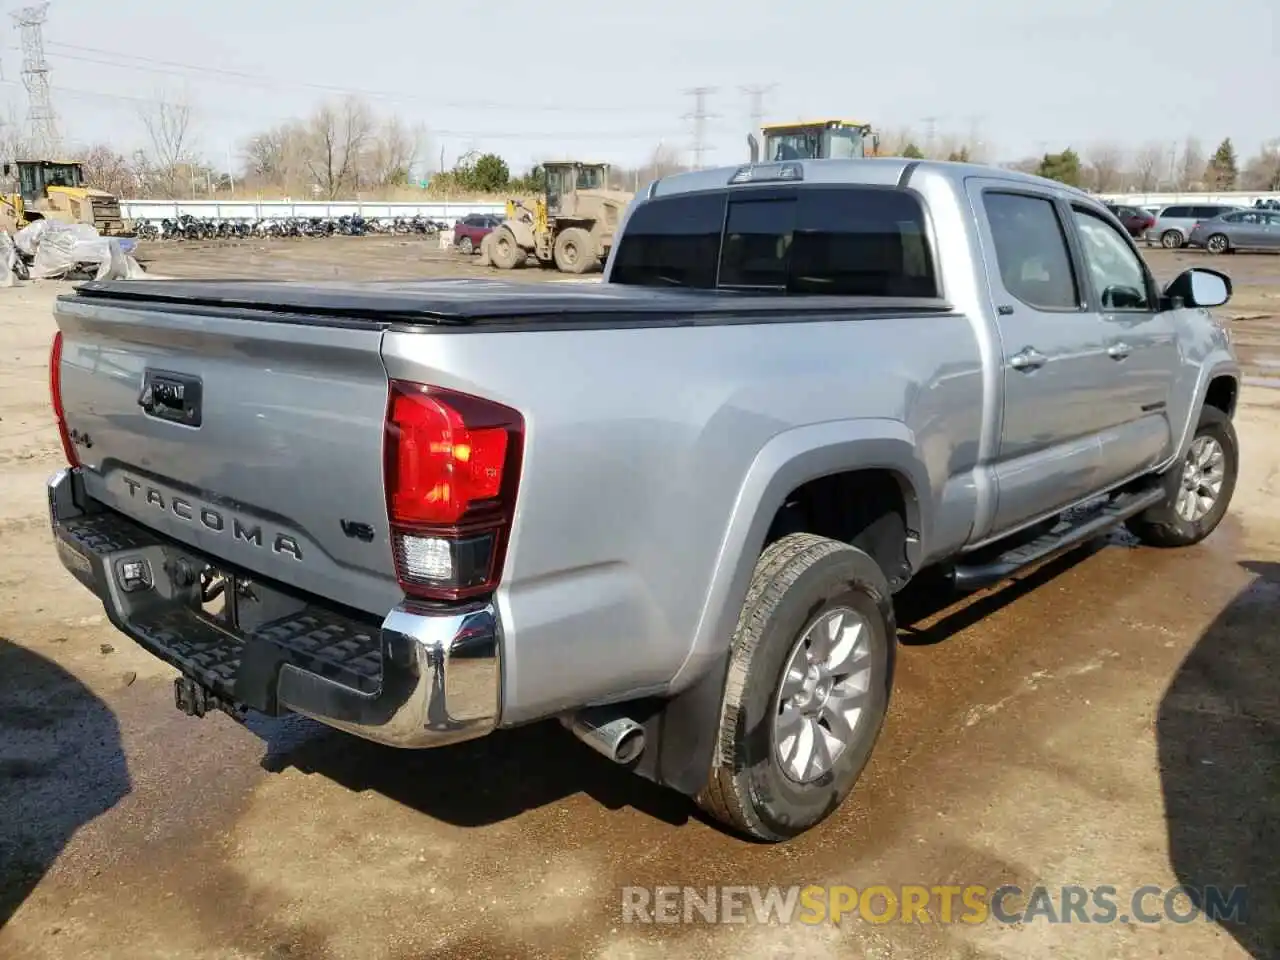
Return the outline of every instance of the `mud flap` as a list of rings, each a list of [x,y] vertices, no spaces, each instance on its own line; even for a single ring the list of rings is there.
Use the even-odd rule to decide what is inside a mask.
[[[653,702],[647,718],[641,710],[628,713],[644,727],[647,745],[634,769],[638,775],[691,797],[696,796],[705,786],[709,775],[718,734],[724,689],[729,662],[727,650],[693,685],[669,700]]]

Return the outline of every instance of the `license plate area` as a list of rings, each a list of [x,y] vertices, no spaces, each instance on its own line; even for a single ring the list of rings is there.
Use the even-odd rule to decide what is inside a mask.
[[[144,374],[143,387],[138,399],[138,404],[148,416],[158,419],[194,428],[202,425],[202,383],[199,377],[174,372],[147,369]]]

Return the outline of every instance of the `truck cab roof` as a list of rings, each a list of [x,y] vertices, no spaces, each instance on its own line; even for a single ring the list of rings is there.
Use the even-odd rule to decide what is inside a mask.
[[[1097,199],[1085,191],[1061,182],[999,167],[974,163],[889,157],[846,159],[804,159],[781,163],[764,161],[723,166],[677,174],[652,181],[644,197],[651,198],[689,192],[724,189],[744,170],[760,171],[758,175],[738,185],[769,183],[768,168],[788,167],[798,171],[798,176],[773,176],[777,183],[815,183],[830,186],[845,184],[852,186],[906,186],[909,178],[925,173],[959,183],[972,176],[1050,188],[1078,198]]]

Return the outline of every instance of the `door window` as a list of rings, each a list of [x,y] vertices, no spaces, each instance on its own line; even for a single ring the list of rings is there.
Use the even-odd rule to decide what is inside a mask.
[[[1120,233],[1101,218],[1083,208],[1073,208],[1074,217],[1080,236],[1084,259],[1103,308],[1107,310],[1151,310],[1151,301],[1144,267],[1138,255]]]
[[[1064,231],[1054,203],[1049,199],[1020,194],[989,191],[984,194],[984,204],[995,248],[997,262],[1004,287],[1009,293],[1028,306],[1047,311],[1081,309],[1081,298]]]

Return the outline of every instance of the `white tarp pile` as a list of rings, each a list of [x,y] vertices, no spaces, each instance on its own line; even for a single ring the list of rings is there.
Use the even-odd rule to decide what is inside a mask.
[[[26,271],[12,239],[6,231],[0,229],[0,288],[16,286],[20,276],[25,276]]]
[[[80,223],[64,224],[46,220],[38,220],[19,231],[13,241],[22,253],[31,258],[30,277],[37,279],[53,279],[94,271],[94,279],[134,279],[146,276],[146,272],[131,255],[124,252],[117,238],[103,238],[92,225]]]

